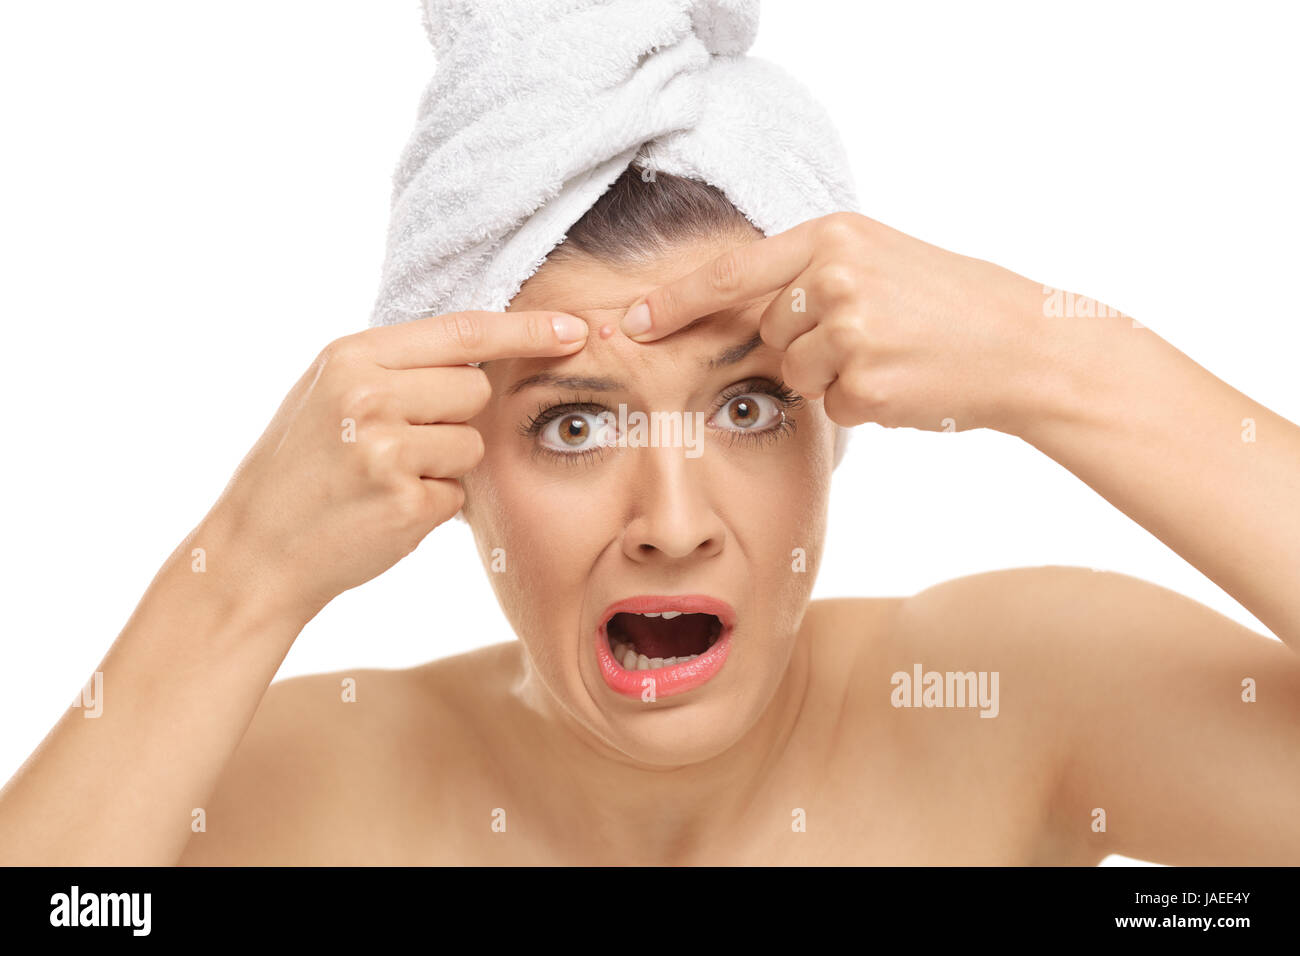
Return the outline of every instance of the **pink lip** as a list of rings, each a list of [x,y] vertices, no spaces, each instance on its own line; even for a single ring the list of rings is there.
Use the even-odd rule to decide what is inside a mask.
[[[602,677],[611,689],[626,696],[641,697],[647,686],[652,686],[655,698],[683,693],[704,684],[720,670],[728,655],[736,617],[734,609],[727,603],[706,595],[641,595],[611,604],[603,613],[595,637],[597,661]],[[607,632],[607,622],[618,612],[638,613],[659,610],[673,610],[692,613],[709,613],[718,617],[723,627],[717,641],[704,653],[689,662],[643,671],[626,669],[614,659]]]

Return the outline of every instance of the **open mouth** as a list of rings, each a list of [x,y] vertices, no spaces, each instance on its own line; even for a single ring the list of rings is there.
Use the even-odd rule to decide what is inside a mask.
[[[651,670],[687,663],[706,653],[722,635],[723,623],[717,615],[705,612],[663,611],[659,612],[617,612],[608,620],[606,627],[610,649],[615,661],[626,670]]]
[[[702,594],[683,595],[642,595],[618,601],[606,608],[594,637],[597,663],[605,683],[617,693],[647,701],[679,694],[703,685],[719,672],[729,655],[737,618],[734,609],[727,602]]]

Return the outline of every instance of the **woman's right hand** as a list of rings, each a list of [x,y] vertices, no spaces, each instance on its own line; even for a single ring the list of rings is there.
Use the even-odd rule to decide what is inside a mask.
[[[486,374],[469,363],[516,357],[546,357],[572,354],[585,346],[587,326],[581,319],[552,312],[453,312],[358,332],[329,343],[289,393],[268,428],[243,461],[209,514],[186,543],[202,549],[207,571],[221,571],[246,599],[254,595],[276,614],[290,615],[303,625],[337,594],[375,577],[409,554],[432,529],[457,513],[465,498],[459,478],[479,463],[485,448],[478,430],[465,423],[484,408],[492,392]],[[576,324],[577,339],[562,342],[551,320],[558,317]]]

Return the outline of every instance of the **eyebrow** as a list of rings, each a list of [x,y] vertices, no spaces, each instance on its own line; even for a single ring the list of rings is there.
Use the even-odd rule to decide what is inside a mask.
[[[559,373],[544,370],[519,380],[505,392],[510,397],[530,387],[553,386],[574,390],[603,392],[627,391],[627,386],[620,381],[606,377],[564,375]],[[756,333],[753,337],[742,343],[729,347],[716,356],[702,363],[702,367],[712,370],[737,364],[763,343],[761,335]]]

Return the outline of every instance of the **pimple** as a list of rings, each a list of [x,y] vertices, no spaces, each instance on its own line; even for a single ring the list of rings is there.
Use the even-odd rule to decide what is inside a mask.
[[[606,324],[600,327],[599,334],[602,339],[609,339],[614,333],[614,326]]]

